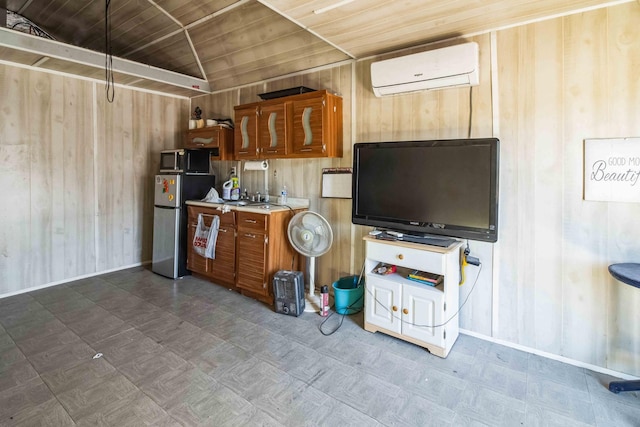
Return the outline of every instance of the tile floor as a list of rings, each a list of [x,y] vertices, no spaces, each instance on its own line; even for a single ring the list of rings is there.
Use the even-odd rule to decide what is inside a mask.
[[[317,330],[322,318],[309,312],[298,318],[275,314],[270,307],[218,286],[190,277],[176,281],[162,278],[141,267],[53,287],[0,300],[0,425],[66,425],[155,426],[199,425],[222,426],[372,426],[383,425],[406,426],[640,426],[640,393],[611,394],[606,387],[610,377],[463,335],[459,339],[446,360],[431,355],[419,347],[378,333],[374,334],[362,330],[362,313],[345,317],[343,326],[332,336],[324,336]],[[329,322],[340,320],[336,314]]]

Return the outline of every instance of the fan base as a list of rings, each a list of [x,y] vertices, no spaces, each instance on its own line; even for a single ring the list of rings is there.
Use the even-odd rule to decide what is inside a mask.
[[[308,292],[305,296],[305,312],[320,312],[321,310],[321,299],[319,294],[308,294]]]

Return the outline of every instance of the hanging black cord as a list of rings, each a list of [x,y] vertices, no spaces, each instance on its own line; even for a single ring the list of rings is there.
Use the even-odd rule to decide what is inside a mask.
[[[344,318],[347,314],[351,314],[350,311],[353,307],[357,305],[364,296],[364,291],[361,296],[353,302],[343,309],[340,320],[339,324],[335,328],[329,332],[325,332],[323,329],[324,324],[337,312],[332,312],[326,319],[322,321],[319,327],[320,332],[325,336],[331,335],[337,331],[342,325]],[[365,264],[363,264],[356,287],[363,286],[362,281],[362,276],[363,278]]]
[[[113,68],[112,48],[111,39],[111,27],[110,6],[111,0],[106,0],[105,7],[105,81],[106,85],[105,88],[107,101],[111,103],[114,101],[115,92]]]
[[[339,323],[331,332],[326,332],[322,329],[324,325],[336,312],[331,313],[325,320],[323,320],[319,326],[319,330],[323,335],[328,336],[336,332],[342,325],[345,315],[349,313],[349,309],[357,304],[363,297],[365,292],[367,292],[371,295],[373,302],[389,312],[391,316],[402,323],[423,328],[436,328],[445,326],[458,316],[463,307],[464,307],[475,288],[482,270],[482,264],[480,264],[479,269],[474,282],[469,292],[456,312],[442,323],[429,325],[425,324],[414,324],[394,315],[390,309],[376,299],[375,295],[367,288],[366,283],[364,285],[364,291],[362,296],[344,309]],[[363,274],[364,274],[365,263],[363,263],[362,271],[361,271],[358,282],[358,287],[361,283]]]
[[[464,300],[455,313],[445,321],[441,323],[437,324],[418,324],[406,321],[400,317],[394,315],[390,308],[385,306],[385,305],[376,299],[374,294],[365,286],[365,291],[369,293],[375,303],[385,310],[390,313],[391,317],[394,318],[404,324],[410,325],[415,327],[428,328],[435,328],[442,327],[446,325],[456,318],[462,309],[466,304],[469,298],[473,292],[478,281],[480,274],[482,270],[482,263],[480,263],[477,275],[473,284],[469,292]]]

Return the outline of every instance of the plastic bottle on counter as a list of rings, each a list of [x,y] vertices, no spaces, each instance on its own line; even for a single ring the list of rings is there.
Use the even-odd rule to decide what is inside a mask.
[[[281,192],[281,204],[286,204],[288,200],[287,199],[287,189],[286,185],[283,185]]]
[[[232,183],[231,194],[231,200],[239,200],[240,198],[240,189],[239,180],[237,177],[233,176],[231,179]]]
[[[233,185],[232,181],[228,179],[223,185],[222,191],[223,193],[222,198],[228,201],[231,197],[231,192]]]
[[[329,304],[329,295],[328,286],[325,285],[321,287],[321,309],[320,314],[323,318],[324,317],[328,316]]]

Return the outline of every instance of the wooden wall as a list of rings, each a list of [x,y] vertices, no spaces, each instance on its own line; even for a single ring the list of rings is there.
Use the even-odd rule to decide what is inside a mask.
[[[500,258],[497,267],[497,300],[493,306],[494,337],[591,364],[640,375],[640,291],[611,279],[606,267],[613,262],[640,262],[640,204],[582,201],[583,177],[583,142],[585,138],[640,136],[640,26],[640,5],[636,2],[498,32],[497,39],[501,151]]]
[[[103,85],[87,81],[0,64],[0,177],[3,199],[0,207],[0,296],[51,283],[147,261],[151,258],[151,233],[153,217],[153,175],[157,172],[160,150],[179,146],[188,114],[188,100],[173,98],[116,88],[115,104],[105,102]]]
[[[495,244],[470,241],[472,253],[484,263],[477,284],[460,314],[460,327],[478,334],[574,360],[640,376],[640,291],[612,280],[606,269],[610,262],[640,261],[640,228],[640,204],[589,202],[582,201],[583,140],[589,137],[640,136],[640,26],[640,7],[636,2],[500,31],[465,39],[480,43],[480,86],[465,88],[378,98],[371,91],[369,67],[374,58],[308,75],[193,99],[191,105],[229,117],[235,104],[257,101],[257,93],[300,85],[340,92],[344,98],[344,158],[337,160],[283,160],[271,162],[270,179],[273,194],[285,181],[292,196],[311,198],[311,207],[327,217],[337,233],[333,249],[318,262],[318,282],[325,285],[345,274],[359,273],[364,256],[361,238],[369,228],[350,225],[350,201],[319,198],[321,167],[351,165],[351,147],[355,142],[468,137],[470,105],[472,114],[471,137],[497,136],[501,139],[499,241]],[[256,172],[245,173],[242,186],[261,188],[262,182]],[[467,283],[461,289],[461,300],[469,295],[477,269],[469,267]],[[230,162],[219,165],[221,175],[227,175]]]

